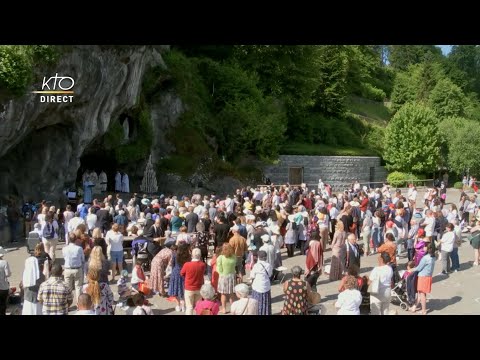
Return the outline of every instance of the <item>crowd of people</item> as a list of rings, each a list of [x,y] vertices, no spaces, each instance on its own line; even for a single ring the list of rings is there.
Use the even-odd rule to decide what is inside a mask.
[[[405,255],[411,264],[405,280],[415,277],[414,284],[409,291],[414,293],[409,302],[409,311],[427,313],[426,296],[431,290],[435,259],[441,259],[443,275],[460,269],[458,254],[462,232],[480,233],[480,215],[476,197],[462,193],[458,209],[454,204],[446,205],[446,187],[433,188],[426,192],[422,207],[418,208],[417,189],[411,184],[406,194],[385,184],[382,188],[370,189],[356,182],[344,192],[334,194],[331,187],[319,180],[318,189],[310,190],[305,186],[265,186],[237,189],[235,194],[224,197],[194,195],[190,197],[133,195],[125,204],[119,194],[93,200],[91,205],[81,202],[74,208],[71,204],[60,210],[43,202],[37,209],[27,202],[19,215],[25,218],[25,232],[40,239],[31,256],[26,260],[21,287],[23,294],[23,314],[67,314],[74,304],[80,314],[110,315],[115,313],[114,295],[110,285],[117,283],[119,299],[124,299],[134,315],[152,315],[146,296],[150,294],[167,298],[175,304],[175,311],[201,315],[231,314],[242,315],[272,315],[271,286],[282,274],[282,249],[286,248],[287,257],[305,256],[305,267],[296,266],[291,269],[292,278],[283,283],[284,303],[282,315],[305,315],[320,299],[316,284],[321,273],[327,273],[330,281],[341,280],[337,302],[338,314],[388,314],[392,288],[402,279],[397,264],[397,257]],[[0,253],[0,313],[5,312],[5,291],[2,276],[6,279],[11,273]],[[362,256],[378,256],[378,264],[368,276],[359,277]],[[132,268],[130,273],[126,272],[125,251],[128,238],[131,242]],[[66,242],[62,250],[64,266],[55,261],[58,240]],[[479,263],[478,236],[473,236],[472,245],[475,249],[475,266]],[[332,249],[329,264],[325,257],[328,246]]]

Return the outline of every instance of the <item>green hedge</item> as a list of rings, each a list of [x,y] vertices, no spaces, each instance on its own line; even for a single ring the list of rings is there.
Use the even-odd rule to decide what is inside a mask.
[[[463,189],[463,184],[460,180],[459,182],[455,182],[453,186],[455,189]]]
[[[410,182],[418,180],[420,180],[420,178],[415,175],[410,173],[405,173],[396,171],[391,173],[387,176],[387,182],[392,186],[396,187],[400,187],[407,186]]]

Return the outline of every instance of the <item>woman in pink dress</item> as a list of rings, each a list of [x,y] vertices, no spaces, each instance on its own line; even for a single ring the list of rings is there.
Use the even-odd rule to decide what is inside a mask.
[[[332,252],[330,272],[329,277],[330,281],[340,280],[342,279],[344,270],[342,261],[341,261],[343,253],[345,250],[345,242],[347,237],[347,233],[345,232],[344,225],[343,221],[338,221],[336,225],[336,230],[332,242]]]

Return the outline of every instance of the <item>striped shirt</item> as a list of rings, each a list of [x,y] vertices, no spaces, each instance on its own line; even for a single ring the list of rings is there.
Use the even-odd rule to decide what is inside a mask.
[[[61,278],[52,276],[40,285],[38,296],[38,301],[43,304],[43,315],[68,315],[68,306],[72,303],[73,299],[72,293],[69,287]]]

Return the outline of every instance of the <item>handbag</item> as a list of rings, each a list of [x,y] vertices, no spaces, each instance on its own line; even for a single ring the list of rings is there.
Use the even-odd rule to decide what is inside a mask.
[[[166,267],[165,274],[165,278],[169,278],[171,276],[172,270],[172,266],[170,264]]]
[[[371,288],[370,293],[371,295],[375,295],[379,293],[380,284],[380,280],[381,279],[377,278],[373,280],[371,284]]]
[[[151,289],[148,286],[146,282],[141,282],[138,287],[139,291],[140,292],[147,296],[151,293]]]
[[[319,293],[312,291],[310,291],[307,296],[307,302],[312,305],[315,305],[319,303],[321,299],[321,297]]]

